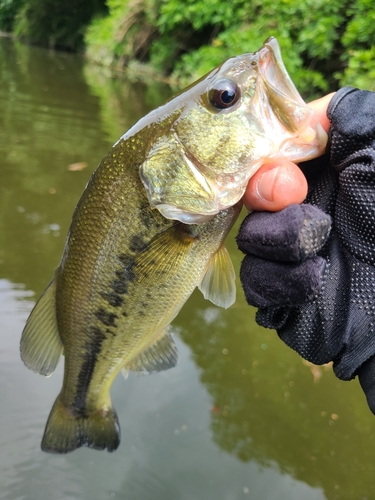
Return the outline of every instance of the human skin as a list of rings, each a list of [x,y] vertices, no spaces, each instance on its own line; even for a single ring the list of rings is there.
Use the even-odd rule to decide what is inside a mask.
[[[308,188],[306,179],[302,172],[296,164],[286,159],[275,159],[264,164],[250,180],[243,198],[244,203],[248,210],[265,211],[278,211],[293,203],[301,204],[306,197]],[[335,93],[331,93],[323,97],[308,104],[309,107],[314,110],[325,131],[328,131],[330,124],[326,114],[328,105],[334,94]]]

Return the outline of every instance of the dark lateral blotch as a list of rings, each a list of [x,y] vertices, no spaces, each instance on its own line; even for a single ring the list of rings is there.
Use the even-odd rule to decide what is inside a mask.
[[[116,326],[115,320],[119,317],[115,314],[107,311],[102,307],[95,312],[95,316],[106,326]]]
[[[122,254],[118,255],[118,258],[121,263],[124,267],[127,267],[133,261],[133,257],[129,255],[125,254]]]
[[[73,404],[73,410],[79,415],[85,417],[85,405],[87,392],[102,346],[102,344],[106,337],[103,331],[99,328],[95,326],[90,326],[89,331],[90,340],[88,342],[85,348],[84,360],[78,375],[78,380],[76,390],[77,390]]]
[[[133,235],[130,240],[129,247],[130,250],[136,253],[137,253],[144,249],[146,245],[145,242],[141,236],[137,235]]]
[[[128,290],[128,284],[123,272],[117,270],[116,274],[119,278],[113,281],[112,281],[110,285],[116,294],[121,294],[119,295],[127,294]]]
[[[122,297],[118,294],[114,292],[110,292],[108,293],[101,293],[101,295],[111,306],[116,307],[120,307],[123,303],[124,301]]]

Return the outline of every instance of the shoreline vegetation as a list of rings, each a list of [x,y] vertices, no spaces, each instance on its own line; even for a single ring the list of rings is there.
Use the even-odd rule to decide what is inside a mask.
[[[372,0],[282,0],[278,2],[270,0],[132,0],[33,0],[0,0],[0,36],[14,36],[28,43],[60,50],[84,53],[87,59],[110,69],[113,75],[126,73],[168,83],[177,88],[188,85],[231,56],[259,49],[266,38],[272,35],[278,39],[286,66],[295,84],[305,99],[310,99],[349,84],[375,91],[375,7]]]

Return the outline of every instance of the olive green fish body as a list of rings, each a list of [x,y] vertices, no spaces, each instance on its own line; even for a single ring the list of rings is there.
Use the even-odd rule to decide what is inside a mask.
[[[53,372],[63,352],[65,359],[63,387],[50,413],[42,443],[42,450],[64,454],[83,445],[111,451],[117,448],[120,438],[118,421],[110,399],[110,386],[121,369],[147,373],[173,367],[177,360],[177,351],[167,328],[196,286],[216,305],[228,307],[235,301],[234,270],[223,242],[239,214],[242,196],[248,180],[268,157],[284,155],[295,162],[322,154],[326,138],[311,110],[305,105],[287,74],[283,65],[276,40],[271,39],[256,53],[231,58],[173,99],[143,118],[114,145],[92,176],[75,210],[62,259],[53,279],[34,308],[26,324],[21,341],[21,357],[30,369],[47,376]]]
[[[104,372],[112,370],[112,359],[105,355],[112,348],[116,354],[119,350],[116,344],[127,344],[133,342],[128,324],[132,319],[125,307],[125,299],[129,297],[130,288],[135,288],[126,275],[126,267],[143,248],[159,233],[173,226],[174,222],[163,218],[156,210],[151,210],[138,175],[138,165],[144,149],[143,141],[135,139],[122,141],[112,149],[94,174],[75,211],[68,240],[61,264],[56,273],[56,292],[57,318],[60,336],[63,342],[66,366],[62,396],[65,405],[85,408],[91,380],[99,357],[105,364]],[[125,327],[128,337],[124,340],[119,334]],[[124,355],[119,353],[121,362]]]
[[[45,322],[45,314],[37,314],[39,303],[43,307],[43,297],[53,289],[55,312],[55,327],[65,358],[63,388],[51,412],[42,442],[43,451],[65,453],[83,445],[101,449],[107,447],[110,451],[117,448],[119,441],[119,428],[116,415],[112,408],[109,392],[112,382],[121,369],[147,373],[169,368],[175,365],[178,355],[172,339],[168,333],[168,326],[206,273],[213,255],[218,253],[224,257],[224,267],[228,264],[223,241],[238,216],[241,203],[219,213],[212,220],[200,225],[188,225],[164,218],[158,211],[150,207],[138,173],[139,165],[147,152],[147,135],[142,131],[127,139],[119,141],[104,159],[92,177],[75,211],[61,263],[49,288],[35,308],[26,326],[21,345],[24,362],[31,368],[48,375],[55,367],[46,366],[40,354],[29,351],[38,332]]]
[[[64,257],[56,275],[57,320],[66,358],[65,376],[61,399],[65,405],[78,413],[94,411],[98,406],[107,402],[110,384],[121,368],[129,369],[132,362],[166,332],[166,328],[202,278],[211,257],[219,248],[238,215],[240,206],[229,209],[203,225],[187,225],[163,218],[159,212],[150,208],[137,172],[137,158],[130,157],[127,153],[140,139],[119,142],[103,161],[90,183],[76,211]],[[103,201],[107,198],[112,200],[103,211]]]

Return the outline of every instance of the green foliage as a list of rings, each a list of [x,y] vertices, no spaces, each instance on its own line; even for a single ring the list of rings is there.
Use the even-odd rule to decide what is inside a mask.
[[[370,49],[364,50],[352,51],[349,58],[347,67],[344,73],[341,77],[340,83],[343,85],[349,85],[373,91],[375,91],[375,68],[374,64],[375,58],[375,47],[371,47]]]
[[[259,25],[255,23],[249,27],[238,30],[234,30],[230,29],[222,32],[209,46],[205,45],[196,51],[184,54],[176,65],[175,70],[173,74],[174,78],[186,84],[208,72],[214,67],[221,63],[225,59],[237,54],[245,52],[253,52],[259,49],[262,45],[265,38]],[[323,91],[327,91],[327,83],[324,78],[319,72],[307,69],[303,67],[303,60],[293,48],[293,42],[283,32],[279,32],[274,29],[267,32],[277,38],[280,44],[284,62],[293,80],[298,83],[298,87],[301,93],[312,94],[311,89],[319,89]]]
[[[7,32],[9,32],[13,30],[14,23],[16,15],[20,10],[24,4],[24,0],[0,0],[0,30]]]
[[[104,0],[24,0],[15,17],[14,31],[17,35],[34,43],[55,48],[61,48],[71,50],[76,50],[80,48],[82,44],[84,28],[88,24],[92,17],[93,13],[105,10]]]
[[[114,63],[115,56],[117,51],[118,44],[116,40],[113,36],[115,25],[115,20],[113,16],[102,18],[96,18],[86,32],[87,54],[90,59],[106,66],[109,66]]]
[[[299,10],[294,14],[292,26],[287,29],[291,33],[295,33],[295,41],[297,45],[297,50],[308,58],[317,58],[321,60],[332,57],[336,44],[340,37],[340,32],[344,29],[347,22],[345,15],[349,2],[346,0],[340,2],[336,1],[328,2],[325,0],[307,0],[299,4]],[[285,19],[286,26],[288,26],[287,19]]]
[[[119,67],[126,65],[133,57],[142,60],[149,51],[151,43],[157,31],[153,13],[153,0],[108,0],[107,3],[109,11],[109,16],[95,19],[87,31],[86,35],[87,53],[89,58],[102,64],[107,66],[112,65]]]
[[[218,0],[188,0],[183,2],[180,0],[165,0],[161,2],[160,11],[160,15],[158,16],[157,25],[162,33],[171,32],[183,24],[190,24],[196,32],[208,25],[221,25],[225,27],[229,27],[235,22],[244,18],[246,1],[244,0],[233,0],[229,2]]]
[[[345,47],[360,48],[364,49],[368,48],[372,45],[375,45],[375,8],[373,0],[357,0],[351,7],[348,13],[352,17],[343,36],[342,42]]]
[[[340,85],[350,85],[375,91],[375,71],[374,67],[375,55],[375,7],[372,0],[358,0],[353,3],[348,11],[350,18],[345,32],[342,37],[342,43],[345,50],[340,58],[346,67],[337,77],[340,81]]]
[[[195,50],[187,49],[180,54],[174,65],[173,75],[186,83],[200,76],[231,55],[255,50],[261,46],[265,38],[271,35],[278,37],[286,66],[298,88],[307,99],[347,84],[372,88],[375,35],[375,6],[372,0],[358,0],[354,1],[343,0],[281,0],[277,3],[272,0],[237,1],[230,3],[218,0],[189,0],[185,5],[177,0],[163,0],[161,7],[158,27],[163,33],[164,38],[182,22],[189,22],[196,30],[209,29],[207,41]]]
[[[104,0],[0,0],[0,27],[15,21],[15,32],[41,44],[75,49],[79,47],[85,32],[86,53],[92,61],[119,69],[139,67],[139,62],[146,64],[162,78],[167,76],[183,85],[192,82],[232,55],[257,50],[270,35],[276,36],[280,43],[285,64],[299,90],[307,99],[347,84],[372,87],[372,61],[375,42],[375,6],[372,0],[262,0],[159,0],[106,0],[106,13],[102,10]]]

